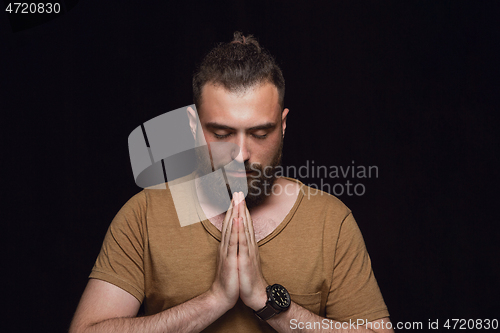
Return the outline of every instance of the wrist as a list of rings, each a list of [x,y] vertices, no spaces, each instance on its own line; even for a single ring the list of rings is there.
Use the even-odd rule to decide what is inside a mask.
[[[263,308],[266,304],[268,297],[267,299],[267,294],[265,289],[262,289],[260,292],[255,295],[255,296],[250,303],[246,305],[252,309],[252,310],[257,311]]]
[[[216,291],[212,288],[211,288],[205,292],[205,296],[206,296],[208,301],[211,306],[211,308],[215,308],[220,309],[222,313],[225,313],[235,305],[235,302],[230,302],[224,294]]]
[[[254,310],[255,314],[261,319],[266,321],[271,318],[280,313],[288,310],[291,304],[290,296],[288,292],[282,285],[278,284],[270,285],[266,288],[266,292],[267,298],[266,303],[264,307],[258,310]]]

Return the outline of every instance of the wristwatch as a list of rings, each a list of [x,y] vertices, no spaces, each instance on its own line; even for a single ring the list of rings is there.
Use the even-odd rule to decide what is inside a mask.
[[[267,298],[268,298],[266,304],[263,308],[259,310],[254,312],[257,317],[265,321],[271,318],[275,315],[285,311],[289,309],[291,302],[290,296],[288,292],[282,285],[278,284],[266,286]]]

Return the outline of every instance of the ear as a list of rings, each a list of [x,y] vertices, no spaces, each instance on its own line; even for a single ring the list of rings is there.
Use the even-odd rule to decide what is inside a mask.
[[[196,135],[198,128],[198,116],[196,112],[192,107],[188,107],[187,109],[187,113],[189,120],[189,125],[191,129],[192,134],[194,139],[196,140]]]
[[[282,113],[282,129],[283,133],[282,134],[284,138],[286,126],[286,122],[287,116],[289,112],[289,109],[285,108]]]

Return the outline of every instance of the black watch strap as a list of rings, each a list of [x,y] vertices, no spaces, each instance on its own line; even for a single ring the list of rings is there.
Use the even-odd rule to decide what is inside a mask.
[[[270,305],[269,302],[263,308],[257,311],[255,311],[253,312],[257,315],[256,316],[265,321],[271,318],[275,315],[281,311],[277,310]]]
[[[267,299],[265,306],[259,310],[254,312],[258,318],[265,321],[280,313],[289,309],[290,303],[290,297],[288,292],[283,286],[278,284],[273,284],[275,285],[270,285],[266,287]],[[277,290],[278,295],[281,297],[285,296],[285,304],[283,304],[283,298],[281,298],[280,305],[272,303],[277,301],[274,298],[274,290]]]

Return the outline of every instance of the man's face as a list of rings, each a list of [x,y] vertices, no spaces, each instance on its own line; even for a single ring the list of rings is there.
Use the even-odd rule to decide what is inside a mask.
[[[221,86],[208,84],[203,87],[202,94],[202,103],[198,111],[205,140],[211,153],[211,163],[215,170],[225,165],[226,175],[230,184],[236,184],[240,182],[247,182],[248,190],[247,202],[251,205],[256,205],[263,201],[267,193],[263,193],[274,180],[274,168],[279,165],[288,109],[281,110],[279,103],[277,87],[270,83],[264,83],[241,93],[233,93],[226,90]],[[233,159],[237,163],[228,163]],[[234,192],[239,189],[230,189]]]

